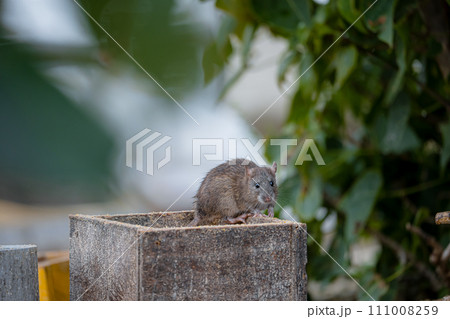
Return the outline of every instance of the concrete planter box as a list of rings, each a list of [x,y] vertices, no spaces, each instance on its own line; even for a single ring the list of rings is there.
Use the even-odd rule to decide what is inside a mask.
[[[306,286],[307,282],[306,267],[306,225],[267,217],[249,218],[247,225],[229,225],[185,227],[193,217],[193,211],[179,212],[96,216],[70,215],[70,300],[306,300]]]

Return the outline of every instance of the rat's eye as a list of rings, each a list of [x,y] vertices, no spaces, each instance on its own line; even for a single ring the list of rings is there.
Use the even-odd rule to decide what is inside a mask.
[[[273,181],[271,181],[269,182],[270,186],[274,186],[274,185]]]
[[[257,182],[255,185],[256,188],[259,188],[260,186]]]

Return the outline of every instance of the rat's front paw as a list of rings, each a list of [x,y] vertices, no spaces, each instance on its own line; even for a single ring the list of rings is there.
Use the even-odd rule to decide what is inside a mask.
[[[246,219],[252,215],[249,213],[244,213],[234,218],[230,217],[227,217],[225,220],[226,222],[230,224],[234,224],[241,223],[246,224]]]
[[[262,211],[256,210],[252,212],[250,216],[253,217],[263,217],[263,214],[260,212]]]
[[[274,207],[272,206],[268,208],[268,217],[269,217],[273,218],[274,216]]]

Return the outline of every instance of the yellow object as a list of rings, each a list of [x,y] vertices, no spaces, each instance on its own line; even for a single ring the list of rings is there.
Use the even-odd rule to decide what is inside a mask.
[[[69,261],[69,255],[68,251],[60,251],[56,252],[49,252],[39,253],[38,264],[39,287],[40,299],[42,301],[68,301],[70,298]]]

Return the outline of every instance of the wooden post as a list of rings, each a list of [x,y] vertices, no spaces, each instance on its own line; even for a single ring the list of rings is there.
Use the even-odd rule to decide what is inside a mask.
[[[92,216],[74,215],[70,217],[70,300],[306,300],[306,286],[307,282],[306,267],[307,258],[306,253],[306,225],[267,217],[250,217],[246,225],[227,225],[186,227],[193,218],[193,211],[160,213]]]
[[[450,212],[441,212],[436,214],[435,219],[436,224],[450,224]]]
[[[39,301],[38,271],[37,252],[37,245],[0,245],[0,301]]]
[[[435,223],[439,225],[440,224],[450,224],[450,212],[448,211],[446,212],[441,212],[436,214],[435,217]],[[441,256],[449,256],[450,254],[450,244],[449,244],[442,253]],[[450,295],[449,295],[439,299],[437,300],[439,301],[450,301]]]

